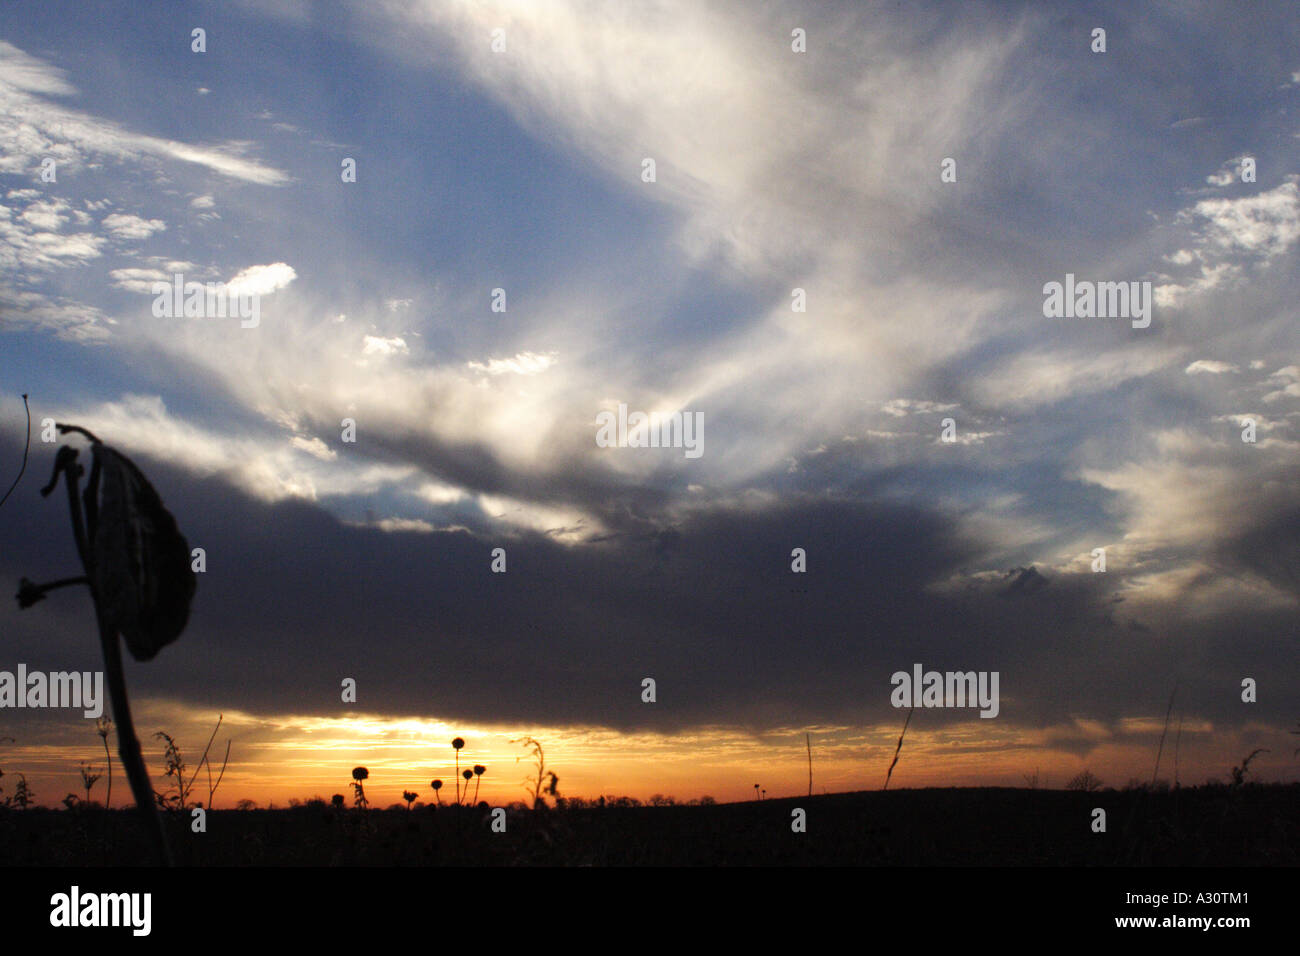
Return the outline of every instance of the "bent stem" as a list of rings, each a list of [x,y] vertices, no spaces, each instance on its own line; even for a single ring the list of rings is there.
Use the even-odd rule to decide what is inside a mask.
[[[916,707],[913,706],[909,711],[903,728],[898,741],[893,759],[888,769],[885,783],[882,790],[887,790],[894,769],[898,761],[902,744],[912,716]]]
[[[144,818],[144,823],[161,866],[171,866],[172,861],[153,796],[153,792],[134,727],[125,682],[120,647],[115,634],[105,624],[96,601],[96,613],[105,661],[106,676],[118,735],[119,758],[125,770],[133,796]]]
[[[107,792],[105,804],[105,809],[111,809],[112,768],[111,757],[107,737],[107,731],[102,736],[102,741],[105,747],[107,768]]]
[[[134,727],[127,694],[121,652],[116,633],[105,619],[94,585],[94,576],[77,484],[81,469],[75,462],[75,451],[64,467],[75,540],[91,593],[105,666],[106,675],[117,733],[120,759],[156,855],[161,865],[170,866],[172,861],[154,799],[153,792]]]

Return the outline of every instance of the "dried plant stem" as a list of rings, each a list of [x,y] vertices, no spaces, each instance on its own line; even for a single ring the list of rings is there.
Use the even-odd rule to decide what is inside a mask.
[[[129,706],[120,647],[116,634],[105,618],[93,585],[94,575],[77,484],[80,471],[73,454],[64,466],[74,537],[90,587],[105,664],[105,672],[118,736],[119,756],[157,858],[162,866],[171,866],[171,858],[155,803],[153,790],[143,759]]]
[[[914,705],[910,710],[899,738],[893,760],[888,768],[886,780],[882,790],[887,790],[892,774],[894,768],[898,761],[905,734],[915,709]]]
[[[1171,693],[1165,719],[1164,728],[1160,740],[1151,785],[1153,789],[1155,785],[1162,754],[1177,688],[1177,681],[1174,688]]]
[[[206,765],[209,790],[209,798],[206,807],[210,810],[213,796],[217,787],[223,777],[230,750],[230,741],[228,740],[225,757],[223,761],[223,765],[215,785],[212,780],[211,766],[209,758],[210,748],[225,716],[220,714],[218,721],[207,743],[198,763],[195,767],[189,786],[183,788],[183,795],[188,793],[197,777],[198,770]]]
[[[1183,721],[1183,715],[1181,712],[1176,733],[1175,752],[1175,787],[1179,787],[1179,757],[1181,737],[1181,733]]]
[[[160,865],[171,866],[171,858],[155,803],[153,790],[143,759],[129,706],[120,650],[116,635],[106,625],[96,604],[96,613],[105,660],[106,675],[117,731],[120,760],[125,770],[135,801],[141,812],[148,835]]]
[[[812,796],[813,786],[812,756],[811,754],[810,735],[806,733],[806,741],[809,772],[808,796]]]
[[[209,783],[209,796],[207,805],[208,809],[212,809],[212,803],[216,791],[219,786],[224,774],[228,761],[229,754],[232,742],[228,740],[222,767],[215,782],[212,782],[211,769],[210,763],[207,764]]]
[[[107,780],[107,792],[105,804],[105,809],[111,809],[112,768],[111,754],[108,743],[106,732],[102,738],[106,753],[107,771],[108,775]]]

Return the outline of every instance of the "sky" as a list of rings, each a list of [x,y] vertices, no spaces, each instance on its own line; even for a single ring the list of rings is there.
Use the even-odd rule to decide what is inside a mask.
[[[40,498],[58,443],[40,440],[44,418],[84,425],[140,465],[206,563],[181,640],[126,673],[147,758],[161,788],[161,729],[196,759],[219,714],[233,747],[217,806],[345,793],[353,765],[368,766],[370,799],[386,804],[452,775],[458,734],[492,802],[523,799],[524,735],[541,740],[564,793],[730,799],[806,792],[810,743],[817,792],[880,787],[907,712],[891,702],[891,675],[914,668],[999,673],[1000,711],[918,707],[890,786],[1061,785],[1085,768],[1112,786],[1147,778],[1220,779],[1255,748],[1252,779],[1293,781],[1300,705],[1300,305],[1300,22],[1291,3],[1075,3],[415,2],[268,0],[170,5],[15,0],[0,10],[0,486],[19,473],[29,395],[33,440],[27,472],[0,513],[0,583],[78,573],[64,501]],[[0,785],[23,773],[47,805],[78,788],[80,761],[104,762],[101,741],[78,711],[0,710]],[[90,601],[68,589],[27,610],[0,602],[0,670],[100,670]],[[1077,281],[1149,283],[1150,319],[1045,315],[1046,285]],[[621,407],[702,421],[699,452],[601,443],[598,417]],[[258,298],[258,319],[157,315],[154,284],[175,277]]]

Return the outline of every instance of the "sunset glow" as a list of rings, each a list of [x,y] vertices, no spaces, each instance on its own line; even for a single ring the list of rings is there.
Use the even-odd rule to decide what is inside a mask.
[[[879,789],[902,726],[787,728],[758,733],[707,727],[680,734],[626,733],[596,728],[466,726],[441,720],[360,715],[354,717],[254,716],[227,711],[214,748],[218,769],[225,739],[232,740],[231,759],[214,806],[226,809],[247,798],[264,807],[343,793],[351,805],[351,768],[367,766],[366,793],[372,805],[400,804],[402,790],[414,790],[423,802],[434,802],[430,780],[443,779],[442,801],[454,800],[452,737],[464,737],[460,769],[479,762],[487,767],[477,796],[494,805],[530,800],[524,781],[534,765],[516,740],[529,734],[544,745],[547,767],[559,773],[559,792],[566,797],[632,796],[644,802],[658,793],[682,802],[710,795],[720,802],[754,799],[755,781],[773,798],[808,793],[808,766],[804,732],[810,733],[813,747],[814,793]],[[1027,786],[1037,772],[1037,786],[1061,788],[1073,775],[1090,768],[1110,787],[1150,779],[1163,721],[1159,717],[1128,718],[1111,727],[1087,719],[1030,732],[967,723],[929,729],[919,713],[911,725],[889,788],[968,786]],[[83,746],[61,743],[0,746],[0,759],[23,769],[43,805],[57,805],[64,793],[78,791],[77,762],[105,763],[89,721]],[[1226,771],[1242,757],[1245,738],[1217,734],[1211,724],[1186,722],[1178,744],[1178,770],[1183,785],[1226,779]],[[140,727],[165,729],[177,737],[188,760],[196,761],[216,717],[148,700],[141,705]],[[1261,780],[1296,780],[1295,770],[1279,760],[1256,768]],[[1174,780],[1175,752],[1172,730],[1159,778]],[[144,748],[155,770],[160,766],[161,743],[150,739]],[[61,741],[77,728],[70,720],[49,731]],[[207,776],[195,778],[195,799],[205,800]],[[170,782],[158,773],[154,783],[160,791]],[[114,805],[127,798],[125,789],[117,789]],[[103,781],[93,796],[103,800]]]

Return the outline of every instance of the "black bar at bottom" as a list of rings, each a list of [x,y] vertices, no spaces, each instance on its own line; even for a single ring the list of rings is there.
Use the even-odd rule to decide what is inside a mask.
[[[875,932],[905,930],[919,942],[1010,940],[1050,930],[1055,938],[1132,935],[1183,940],[1195,935],[1227,944],[1257,931],[1294,931],[1295,868],[1036,868],[821,868],[817,869],[519,868],[507,869],[399,868],[12,869],[1,870],[0,923],[8,934],[122,938],[129,946],[144,939],[143,897],[118,895],[149,893],[147,937],[177,942],[218,935],[230,941],[379,941],[409,930],[417,938],[457,939],[456,926],[478,935],[521,931],[528,925],[564,936],[566,926],[580,936],[607,922],[614,933],[682,940],[699,933],[763,939],[784,925],[819,939],[840,925],[869,940]],[[116,914],[119,926],[71,926],[84,920],[111,921]],[[74,886],[78,913],[72,916]]]

